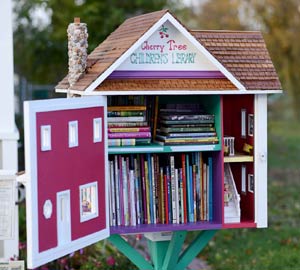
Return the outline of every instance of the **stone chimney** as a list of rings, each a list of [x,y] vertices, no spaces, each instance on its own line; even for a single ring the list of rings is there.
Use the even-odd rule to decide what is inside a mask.
[[[87,49],[88,45],[87,38],[88,38],[87,27],[85,23],[80,23],[80,18],[74,18],[74,23],[70,23],[67,30],[68,38],[68,55],[69,59],[68,62],[69,68],[68,79],[70,86],[73,86],[80,77],[85,71],[87,64]]]

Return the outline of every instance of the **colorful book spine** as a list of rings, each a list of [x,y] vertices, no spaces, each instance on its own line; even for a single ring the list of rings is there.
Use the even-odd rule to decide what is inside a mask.
[[[171,193],[172,217],[172,223],[175,224],[177,223],[176,216],[177,218],[176,209],[176,198],[175,191],[176,193],[175,184],[176,186],[175,180],[176,182],[175,175],[175,159],[173,155],[171,155],[170,158],[170,173],[171,189]]]
[[[165,200],[164,193],[165,195],[164,182],[164,178],[163,167],[160,167],[160,199],[161,203],[160,212],[160,222],[163,224],[165,224],[165,214],[164,216],[165,210]]]
[[[130,122],[141,122],[146,121],[146,120],[145,116],[125,116],[123,117],[107,117],[107,122],[109,123]]]
[[[154,155],[151,155],[150,161],[151,163],[151,175],[150,173],[151,181],[151,191],[150,195],[152,199],[152,214],[153,218],[151,223],[154,224],[158,223],[157,222],[156,217],[156,191],[155,174],[155,169]],[[149,155],[150,157],[150,154]]]
[[[150,132],[150,127],[110,127],[109,129],[108,127],[108,132],[111,133],[129,132]]]
[[[180,189],[179,176],[179,172],[177,168],[175,170],[175,208],[176,218],[175,222],[176,224],[180,224],[180,195],[179,191]],[[174,221],[174,218],[173,219]]]
[[[108,123],[108,128],[115,128],[132,127],[147,127],[148,125],[147,121],[142,121],[144,122],[114,122]]]
[[[146,111],[147,109],[147,107],[145,106],[108,106],[107,109],[108,112],[115,111]]]
[[[151,143],[151,138],[128,138],[126,139],[108,139],[108,145],[109,147],[126,146],[146,145],[147,145]]]
[[[148,224],[148,212],[147,195],[147,188],[145,172],[145,165],[144,156],[143,154],[139,157],[141,157],[141,172],[142,176],[143,194],[143,205],[144,223],[147,224]]]
[[[208,189],[208,194],[209,198],[208,202],[209,208],[209,213],[208,220],[211,221],[213,220],[213,161],[212,157],[209,157],[208,160],[209,172]]]
[[[108,117],[122,117],[141,116],[145,116],[145,111],[108,111],[107,114]]]
[[[188,208],[187,205],[187,185],[186,168],[186,154],[182,154],[182,173],[183,191],[183,209],[184,209],[183,213],[183,217],[184,223],[186,223],[188,222],[187,215]]]
[[[124,157],[121,157],[122,174],[123,190],[123,209],[124,221],[124,225],[127,226],[129,225],[129,206],[128,189],[128,181],[127,176],[126,161]]]
[[[129,171],[130,179],[130,205],[131,209],[130,214],[130,225],[132,226],[136,226],[137,223],[136,218],[136,205],[137,203],[135,193],[135,186],[134,171],[132,170]]]
[[[148,224],[151,224],[151,213],[150,196],[150,192],[149,175],[148,163],[147,158],[144,162],[145,174],[146,193],[146,198],[147,210]]]
[[[119,132],[117,133],[108,133],[108,137],[109,139],[120,138],[122,139],[127,138],[149,138],[151,137],[151,133],[149,132]]]

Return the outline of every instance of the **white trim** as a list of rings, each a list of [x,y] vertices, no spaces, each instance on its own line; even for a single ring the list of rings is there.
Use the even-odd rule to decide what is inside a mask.
[[[93,121],[93,141],[94,143],[101,142],[102,142],[102,132],[103,134],[102,127],[102,118],[100,117],[98,118],[94,118]]]
[[[99,211],[98,206],[99,202],[98,197],[98,182],[96,181],[94,182],[82,185],[79,186],[79,200],[80,218],[80,222],[84,222],[95,218],[99,216]],[[87,188],[91,188],[94,190],[94,194],[91,194],[92,197],[91,202],[91,210],[92,210],[90,214],[84,214],[82,208],[82,190]]]
[[[61,191],[56,193],[56,212],[57,232],[57,238],[58,246],[63,246],[68,245],[71,241],[71,192],[68,188],[68,190]],[[64,215],[64,217],[67,221],[67,231],[63,230],[66,228],[62,228],[60,221]],[[59,201],[62,197],[66,197],[69,199],[64,203],[67,203],[63,206],[60,201]],[[61,207],[65,207],[64,209]]]
[[[255,222],[257,223],[257,227],[260,228],[267,227],[268,219],[268,215],[267,196],[268,192],[267,185],[267,95],[256,95],[254,101],[254,157],[255,161],[254,166],[254,190],[255,212]]]
[[[69,245],[59,246],[59,247],[42,252],[33,260],[28,260],[27,263],[27,268],[32,269],[49,262],[49,257],[53,258],[53,260],[60,257],[67,255],[75,251],[95,243],[109,237],[110,231],[109,233],[109,228],[108,228],[98,232],[94,233],[82,238],[76,239],[78,240],[73,240]]]
[[[24,122],[25,150],[26,178],[31,180],[27,182],[26,189],[26,207],[27,241],[27,247],[28,268],[34,268],[84,247],[109,237],[110,233],[109,226],[109,209],[106,210],[106,226],[104,229],[92,234],[73,241],[67,245],[55,247],[43,252],[39,252],[38,247],[39,240],[38,223],[38,203],[37,180],[37,153],[36,138],[37,134],[36,125],[36,113],[41,112],[96,107],[104,106],[104,115],[106,115],[106,97],[97,96],[99,97],[89,97],[66,99],[68,98],[33,101],[28,101],[24,102]],[[105,140],[105,168],[108,168],[107,163],[107,140]],[[108,207],[108,190],[105,191],[107,209]],[[108,179],[106,169],[105,171],[105,179]],[[107,130],[105,129],[105,139],[107,135]]]
[[[41,151],[50,151],[52,149],[51,146],[51,125],[42,125],[40,131],[40,135]]]
[[[79,143],[78,138],[78,121],[76,120],[74,121],[69,121],[68,124],[68,142],[69,148],[78,147]]]
[[[124,53],[106,70],[93,82],[83,91],[89,93],[93,91],[99,85],[115,70],[145,41],[163,24],[168,20],[175,27],[201,52],[234,84],[239,90],[245,91],[246,89],[243,84],[238,81],[214,56],[203,46],[200,43],[193,35],[189,33],[187,29],[173,17],[170,13],[167,13],[160,19],[144,34]],[[69,90],[73,91],[71,88]]]
[[[154,89],[145,91],[141,90],[135,91],[130,90],[122,91],[118,90],[108,91],[97,91],[87,92],[76,90],[69,90],[70,94],[74,94],[84,96],[103,96],[126,95],[158,95],[156,94],[163,95],[219,95],[225,95],[232,94],[236,95],[247,94],[280,94],[284,92],[281,90],[248,90],[244,91],[238,90],[221,90],[217,89],[207,90],[200,90],[202,89],[196,90],[192,89],[188,90],[175,90],[177,89],[169,90],[162,89],[160,90]],[[59,93],[67,93],[67,90],[63,91],[63,90]]]

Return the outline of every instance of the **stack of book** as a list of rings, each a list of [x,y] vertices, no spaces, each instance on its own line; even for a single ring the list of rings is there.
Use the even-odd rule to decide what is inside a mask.
[[[163,145],[194,144],[214,144],[218,143],[218,139],[215,127],[215,116],[212,114],[207,114],[202,111],[196,104],[174,104],[171,107],[169,103],[168,106],[164,108],[160,108],[159,113],[159,119],[158,124],[159,128],[157,130],[155,138],[156,142]]]
[[[134,226],[138,224],[183,224],[191,222],[209,221],[213,220],[213,160],[210,156],[206,157],[200,152],[195,152],[191,153],[161,154],[140,154],[118,155],[111,155],[109,160],[110,182],[110,226]]]
[[[130,105],[126,106],[108,106],[107,118],[108,126],[108,146],[126,146],[145,145],[150,144],[151,140],[151,130],[149,124],[148,126],[146,111],[146,106],[142,105],[139,106],[135,105]]]

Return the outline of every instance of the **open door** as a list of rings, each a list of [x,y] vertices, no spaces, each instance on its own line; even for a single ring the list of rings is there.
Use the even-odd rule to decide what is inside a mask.
[[[54,99],[24,102],[25,153],[26,173],[28,181],[26,188],[28,268],[34,268],[101,240],[109,236],[109,214],[108,207],[107,162],[106,97],[94,96],[96,97]]]

